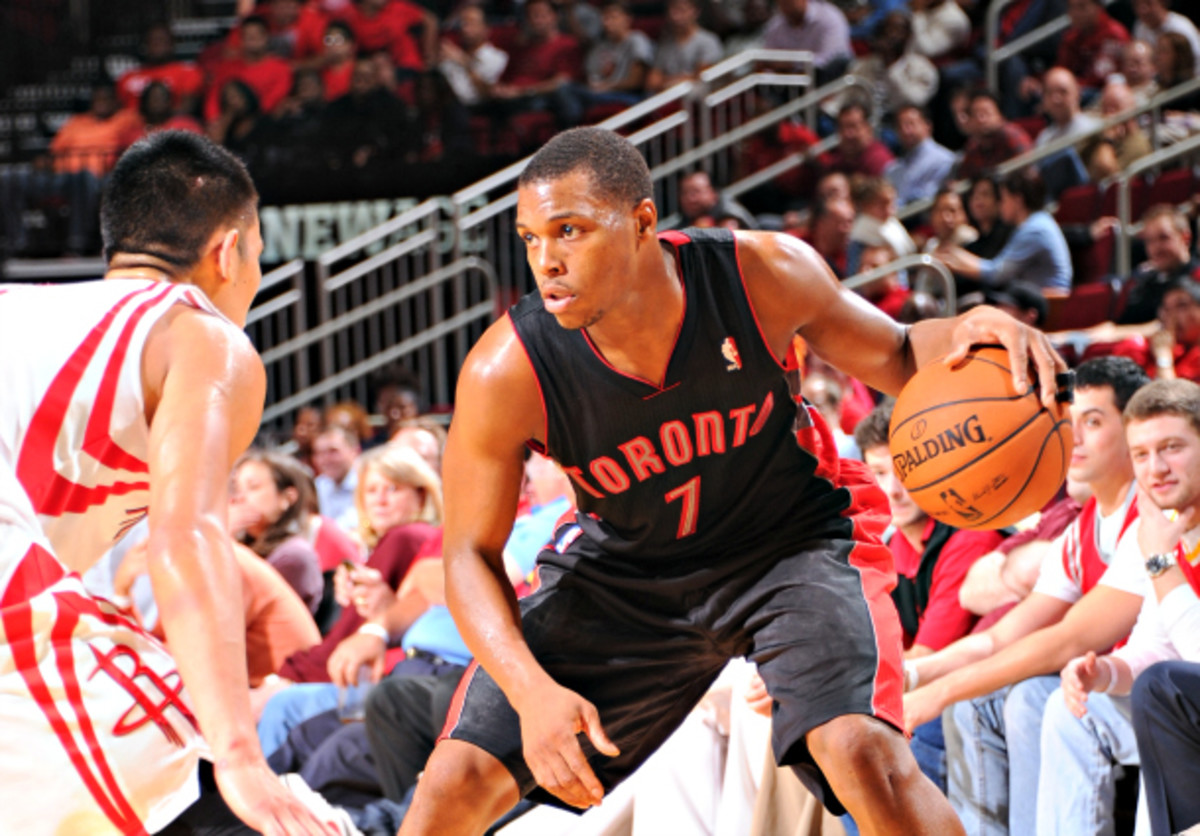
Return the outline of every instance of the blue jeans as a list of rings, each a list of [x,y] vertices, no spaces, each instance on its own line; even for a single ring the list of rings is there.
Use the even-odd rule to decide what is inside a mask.
[[[1036,817],[1035,797],[1039,771],[1042,712],[1049,694],[1058,687],[1058,677],[1045,676],[1030,679],[988,695],[953,705],[946,713],[946,746],[948,766],[948,796],[968,835],[1033,834]]]
[[[1038,785],[1037,828],[1038,836],[1064,836],[1068,834],[1094,834],[1098,836],[1111,836],[1115,833],[1114,813],[1116,780],[1123,775],[1122,765],[1137,765],[1139,762],[1129,697],[1112,697],[1094,693],[1089,695],[1086,715],[1080,719],[1071,714],[1059,690],[1048,699],[1043,721],[1041,743],[1043,756],[1056,767],[1041,774]]]
[[[284,743],[290,730],[302,722],[323,712],[338,708],[338,687],[330,683],[299,683],[291,686],[272,696],[266,704],[258,722],[257,729],[263,751],[268,756]]]

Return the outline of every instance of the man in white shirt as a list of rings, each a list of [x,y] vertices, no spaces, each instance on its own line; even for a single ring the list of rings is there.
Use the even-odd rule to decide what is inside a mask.
[[[317,437],[313,446],[313,462],[318,474],[314,480],[321,514],[332,519],[344,530],[352,533],[357,531],[358,519],[355,500],[358,477],[356,462],[361,450],[359,441],[351,432],[340,427],[330,427]]]
[[[1081,785],[1090,771],[1088,765],[1100,760],[1137,765],[1138,753],[1127,696],[1139,675],[1153,663],[1166,660],[1200,661],[1200,600],[1197,596],[1198,571],[1194,566],[1200,540],[1200,396],[1200,386],[1187,380],[1158,380],[1134,396],[1125,410],[1126,434],[1139,487],[1140,517],[1120,546],[1114,565],[1131,576],[1140,575],[1146,590],[1142,608],[1128,643],[1105,656],[1090,652],[1072,660],[1062,671],[1062,699],[1052,696],[1043,721],[1043,754],[1054,748],[1056,769],[1043,774],[1039,788],[1038,833],[1075,832],[1082,820],[1101,821],[1113,811],[1093,806],[1094,787]],[[1195,820],[1154,828],[1154,833],[1176,832]],[[1042,792],[1054,792],[1053,798],[1040,796]]]
[[[1039,767],[1039,727],[1045,701],[1058,684],[1051,675],[1071,658],[1089,649],[1105,649],[1124,637],[1133,626],[1141,600],[1143,581],[1115,574],[1109,563],[1120,534],[1132,518],[1133,476],[1121,423],[1121,408],[1148,379],[1142,370],[1126,358],[1111,356],[1085,362],[1077,370],[1076,398],[1071,407],[1075,444],[1069,467],[1071,477],[1092,487],[1093,497],[1048,553],[1033,592],[988,630],[967,636],[933,655],[906,663],[906,684],[915,689],[905,697],[905,723],[910,729],[932,719],[953,705],[943,721],[947,739],[948,795],[968,832],[994,834],[1034,834],[1035,797]]]
[[[1135,40],[1146,41],[1152,48],[1161,34],[1168,32],[1176,32],[1187,39],[1192,49],[1193,56],[1200,59],[1200,32],[1188,18],[1176,12],[1170,11],[1170,0],[1134,0],[1133,5],[1137,19],[1132,30],[1132,35]]]
[[[489,33],[482,7],[477,5],[466,5],[459,12],[459,27],[460,41],[458,45],[444,38],[441,43],[439,69],[457,98],[464,106],[476,105],[490,97],[491,88],[499,79],[508,63],[508,54],[488,41]]]

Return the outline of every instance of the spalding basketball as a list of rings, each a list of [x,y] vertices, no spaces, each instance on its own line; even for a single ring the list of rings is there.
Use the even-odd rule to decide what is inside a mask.
[[[1040,509],[1056,495],[1065,478],[1074,444],[1066,397],[1050,411],[1041,402],[1035,375],[1030,371],[1028,389],[1019,393],[1014,387],[1007,350],[997,346],[974,347],[964,361],[951,368],[939,361],[925,366],[908,382],[895,403],[890,425],[890,449],[895,471],[917,505],[935,519],[958,528],[995,529],[1015,523]]]

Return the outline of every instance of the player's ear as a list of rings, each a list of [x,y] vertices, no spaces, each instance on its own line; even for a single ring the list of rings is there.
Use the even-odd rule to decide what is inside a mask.
[[[238,260],[243,256],[239,247],[240,239],[240,231],[235,228],[231,228],[220,234],[220,238],[216,246],[217,256],[217,263],[219,268],[220,276],[223,280],[231,280],[236,274]]]
[[[640,238],[657,236],[657,209],[652,199],[644,198],[634,207],[634,216],[637,232]]]

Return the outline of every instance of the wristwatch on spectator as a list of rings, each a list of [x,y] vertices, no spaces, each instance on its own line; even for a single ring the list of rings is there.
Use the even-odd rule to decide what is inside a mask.
[[[1153,554],[1147,557],[1145,561],[1145,569],[1148,575],[1152,579],[1157,578],[1163,574],[1169,569],[1177,564],[1176,555],[1174,551]]]

